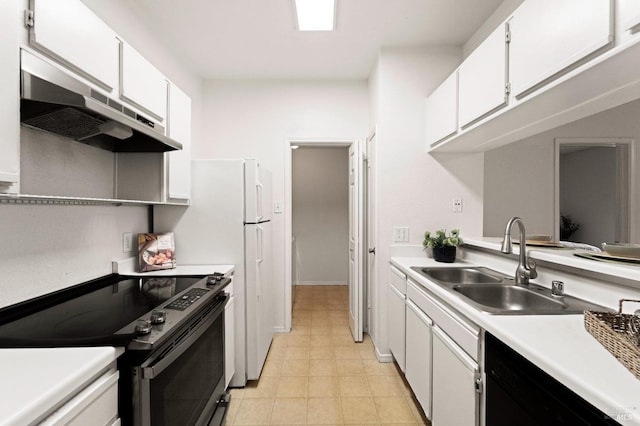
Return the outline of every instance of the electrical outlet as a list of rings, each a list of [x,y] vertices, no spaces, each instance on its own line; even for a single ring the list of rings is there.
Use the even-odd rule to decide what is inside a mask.
[[[282,202],[280,201],[274,201],[274,212],[275,214],[279,214],[283,213],[283,209]]]
[[[394,242],[408,242],[409,240],[409,228],[407,227],[394,227],[393,232],[393,238]]]
[[[454,198],[453,200],[452,207],[452,211],[455,213],[461,213],[462,211],[462,198]]]
[[[133,237],[131,232],[126,232],[122,234],[122,248],[123,252],[131,252],[132,250],[132,239]]]

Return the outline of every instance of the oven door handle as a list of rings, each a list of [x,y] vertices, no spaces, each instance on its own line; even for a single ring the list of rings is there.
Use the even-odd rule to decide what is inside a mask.
[[[152,357],[141,366],[142,374],[143,379],[153,379],[159,375],[171,364],[197,341],[209,328],[220,315],[222,315],[224,307],[226,303],[226,297],[213,311],[205,322],[201,324],[195,332],[183,340],[163,357],[159,359],[157,363],[155,361],[159,356]],[[159,355],[166,353],[160,349]]]

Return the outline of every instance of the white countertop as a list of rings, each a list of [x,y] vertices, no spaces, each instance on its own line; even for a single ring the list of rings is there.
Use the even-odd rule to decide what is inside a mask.
[[[0,381],[0,424],[22,426],[41,420],[43,416],[50,414],[51,410],[62,404],[68,396],[76,393],[86,386],[99,373],[123,353],[123,348],[103,347],[87,348],[5,349],[0,350],[0,370],[2,377]]]
[[[593,337],[585,329],[583,323],[583,315],[492,315],[480,312],[462,299],[428,280],[418,273],[410,269],[411,266],[451,266],[426,257],[391,257],[391,263],[402,270],[414,281],[422,285],[466,317],[503,341],[540,368],[598,408],[624,425],[640,425],[640,381],[619,362]],[[453,265],[471,264],[458,260]]]
[[[123,275],[138,276],[177,276],[200,275],[211,275],[214,273],[221,273],[225,275],[229,275],[235,271],[235,265],[219,265],[215,264],[207,265],[188,265],[178,264],[176,268],[149,272],[138,272],[137,262],[137,258],[133,257],[114,261],[112,263],[112,272]]]

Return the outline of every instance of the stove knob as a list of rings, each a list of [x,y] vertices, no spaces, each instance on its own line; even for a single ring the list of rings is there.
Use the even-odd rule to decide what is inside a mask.
[[[165,323],[166,320],[167,312],[163,310],[153,310],[151,313],[151,323],[154,324],[161,324]]]
[[[135,326],[135,332],[139,335],[145,335],[150,333],[152,329],[152,325],[150,321],[143,319],[139,320],[138,320]]]

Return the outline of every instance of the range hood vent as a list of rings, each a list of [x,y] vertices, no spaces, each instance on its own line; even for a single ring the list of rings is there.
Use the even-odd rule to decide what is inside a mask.
[[[116,152],[163,152],[182,149],[181,144],[164,135],[164,128],[134,111],[94,90],[85,84],[52,65],[22,50],[21,79],[21,123],[26,126],[62,136],[103,149]]]

